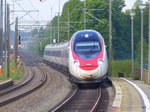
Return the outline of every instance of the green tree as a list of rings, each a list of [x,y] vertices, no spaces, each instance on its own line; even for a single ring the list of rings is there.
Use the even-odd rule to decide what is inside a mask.
[[[113,1],[112,2],[112,21],[113,41],[113,58],[116,59],[130,59],[131,57],[131,20],[129,14],[129,10],[125,12],[122,12],[122,10],[125,5],[125,1],[123,0],[115,0]],[[61,29],[60,30],[60,41],[63,41],[68,39],[68,35],[67,33],[69,28],[70,32],[70,38],[72,34],[78,30],[82,30],[84,25],[84,14],[83,10],[84,6],[84,1],[76,0],[69,0],[69,1],[65,3],[60,19],[61,23],[60,24]],[[86,13],[87,19],[87,29],[91,29],[96,30],[102,34],[105,40],[107,46],[108,46],[109,34],[109,9],[109,0],[86,0],[86,8],[89,9],[102,9],[100,10],[86,10],[87,14]],[[137,25],[137,27],[135,27],[135,44],[136,42],[137,44],[140,39],[140,13],[138,8],[134,9],[137,13],[137,14],[135,18],[135,25]],[[47,24],[50,25],[52,24],[53,28],[54,27],[52,32],[53,34],[53,38],[57,38],[57,36],[58,16],[55,16],[52,22]],[[50,32],[50,30],[48,26],[47,29],[41,30],[38,32],[42,37],[42,33],[46,32]],[[73,27],[67,27],[69,26],[67,25],[68,17],[71,23],[69,24]],[[102,22],[97,21],[89,15],[92,15],[101,21]],[[73,23],[75,22],[81,22],[79,23]],[[68,10],[69,12],[69,17],[68,16]],[[148,23],[145,23],[145,27],[146,25]],[[145,37],[147,42],[147,37]],[[136,49],[136,44],[135,47]]]
[[[139,42],[136,44],[137,47],[135,55],[136,55],[136,63],[137,61],[140,65],[141,61],[141,41],[137,41]],[[147,64],[148,60],[148,51],[147,53],[148,49],[148,44],[146,40],[145,39],[143,44],[144,46],[144,63]]]
[[[32,37],[33,36],[34,36],[38,34],[38,29],[35,29],[30,32]]]
[[[136,2],[134,4],[133,8],[135,8],[139,7],[139,5],[143,3],[143,0],[136,0]]]

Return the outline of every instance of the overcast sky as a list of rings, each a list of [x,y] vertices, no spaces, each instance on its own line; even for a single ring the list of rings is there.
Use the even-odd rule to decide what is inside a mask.
[[[53,9],[52,12],[53,10],[52,16],[54,17],[57,13],[58,15],[59,5],[59,0],[45,0],[44,2],[40,2],[40,0],[8,0],[7,1],[10,5],[10,9],[13,10],[13,5],[13,1],[15,1],[14,4],[15,7],[14,8],[16,10],[39,10],[39,12],[31,12],[31,13],[26,15],[22,20],[22,21],[27,20],[50,20],[51,18],[51,8]],[[123,10],[132,8],[133,5],[136,0],[125,0],[126,2],[126,6]],[[14,17],[19,16],[19,19],[22,15],[23,16],[27,13],[23,12],[15,12]],[[69,0],[60,0],[60,11],[62,11],[63,5]],[[13,21],[13,15],[11,12],[11,21]],[[149,0],[143,0],[145,2]]]
[[[129,9],[132,8],[132,7],[136,0],[125,0],[126,5],[125,9]],[[147,0],[143,0],[144,3],[149,1]]]

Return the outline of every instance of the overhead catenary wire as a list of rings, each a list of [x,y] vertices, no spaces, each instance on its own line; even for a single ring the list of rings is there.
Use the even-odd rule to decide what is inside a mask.
[[[16,2],[18,1],[13,1],[24,11],[27,11],[18,3]],[[30,14],[28,16],[33,20],[37,20],[30,15]]]
[[[36,9],[31,1],[32,0],[28,0],[32,8],[31,10],[25,10],[25,8],[21,6],[23,5],[20,4],[16,1],[14,1],[17,6],[20,6],[18,7],[22,10],[13,10],[13,12],[17,11],[18,12],[25,12],[27,13],[20,17],[19,18],[18,20],[23,20],[25,16],[29,15],[28,16],[32,19],[30,20],[36,21],[34,22],[34,26],[37,25],[38,26],[38,30],[40,25],[40,24],[44,22],[45,22],[45,20],[41,20],[41,22],[39,22],[39,10]],[[38,17],[37,18],[33,17],[30,13],[32,12],[38,12]],[[10,24],[14,24],[15,23],[15,19],[14,21]],[[17,15],[14,17],[19,16],[14,13],[14,15]],[[21,22],[22,21],[19,21],[19,25]],[[13,1],[14,0],[12,0],[12,1]],[[34,9],[35,9],[35,10],[34,11]],[[38,22],[37,23],[37,21],[38,21]],[[28,23],[27,22],[27,24],[28,24]],[[32,22],[32,24],[33,24],[33,23]]]

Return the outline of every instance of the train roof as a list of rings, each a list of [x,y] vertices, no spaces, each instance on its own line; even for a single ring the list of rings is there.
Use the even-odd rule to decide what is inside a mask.
[[[61,47],[66,46],[69,44],[69,41],[65,41],[60,43],[55,43],[47,45],[46,45],[45,49],[52,48],[57,48]],[[98,31],[89,29],[87,30],[80,30],[74,33],[72,36],[73,37],[80,33],[92,32],[97,34],[99,37],[104,38],[102,36]]]
[[[75,33],[74,33],[72,37],[74,37],[79,34],[89,33],[96,34],[100,37],[102,37],[101,33],[95,30],[87,29],[89,30],[80,30]]]
[[[101,35],[101,33],[95,30],[89,29],[87,30],[80,30],[73,34],[75,34],[81,32],[94,32]]]
[[[53,48],[58,47],[67,46],[69,43],[69,41],[64,41],[66,42],[56,43],[55,43],[47,45],[46,46],[45,48]]]

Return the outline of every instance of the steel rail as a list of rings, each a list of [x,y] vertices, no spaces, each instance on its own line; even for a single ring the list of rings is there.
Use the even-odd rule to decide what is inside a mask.
[[[63,101],[63,103],[58,106],[54,109],[49,111],[49,112],[53,112],[68,111],[72,111],[72,107],[74,111],[74,109],[77,111],[83,110],[83,111],[90,107],[90,109],[88,109],[88,111],[93,112],[95,112],[100,104],[101,98],[101,88],[95,89],[91,90],[93,89],[79,89],[79,87],[77,91],[76,91],[69,97]],[[91,100],[90,97],[91,95],[95,95],[95,93],[97,94],[98,92],[98,95],[96,101],[94,100],[96,99]],[[80,97],[85,93],[82,91],[87,91],[87,96],[83,97]],[[84,105],[80,103],[82,102],[83,104],[83,100],[84,102],[87,105]],[[81,106],[79,106],[79,108],[75,105],[79,105],[81,104]],[[79,104],[74,104],[77,103]],[[93,103],[94,102],[96,103]]]
[[[9,93],[19,89],[24,86],[25,86],[30,82],[33,80],[34,76],[34,74],[30,73],[29,74],[26,79],[25,81],[24,81],[19,85],[12,87],[9,89],[5,90],[2,92],[0,92],[0,97],[5,96],[3,95],[9,94]],[[28,69],[31,73],[31,69],[28,68]]]
[[[65,108],[67,104],[68,105],[77,95],[79,93],[79,88],[76,87],[74,91],[72,90],[73,92],[70,92],[70,94],[69,94],[70,95],[68,98],[65,98],[65,100],[60,104],[53,109],[52,109],[47,112],[59,112],[64,109],[63,108]],[[71,94],[71,95],[70,94]]]
[[[26,96],[27,95],[31,94],[32,93],[41,87],[46,83],[47,79],[47,73],[45,73],[45,71],[41,68],[37,66],[34,67],[36,67],[44,74],[40,75],[42,76],[42,79],[39,79],[39,80],[38,84],[36,81],[36,85],[32,86],[34,87],[28,88],[29,89],[27,90],[24,89],[28,89],[25,87],[31,87],[28,85],[33,85],[33,83],[31,80],[30,83],[23,84],[25,85],[22,87],[17,88],[19,89],[14,89],[14,91],[13,90],[9,93],[11,94],[6,94],[6,95],[5,97],[4,93],[2,97],[0,97],[0,107],[10,103],[19,99]],[[30,67],[30,71],[31,70],[34,77],[32,78],[34,79],[36,73],[34,68]],[[23,90],[23,92],[16,94],[18,95],[14,94],[13,93],[13,92],[18,92],[16,91],[15,90],[18,90],[19,93],[19,90]],[[9,96],[8,98],[6,97]],[[10,96],[11,95],[13,96]]]

